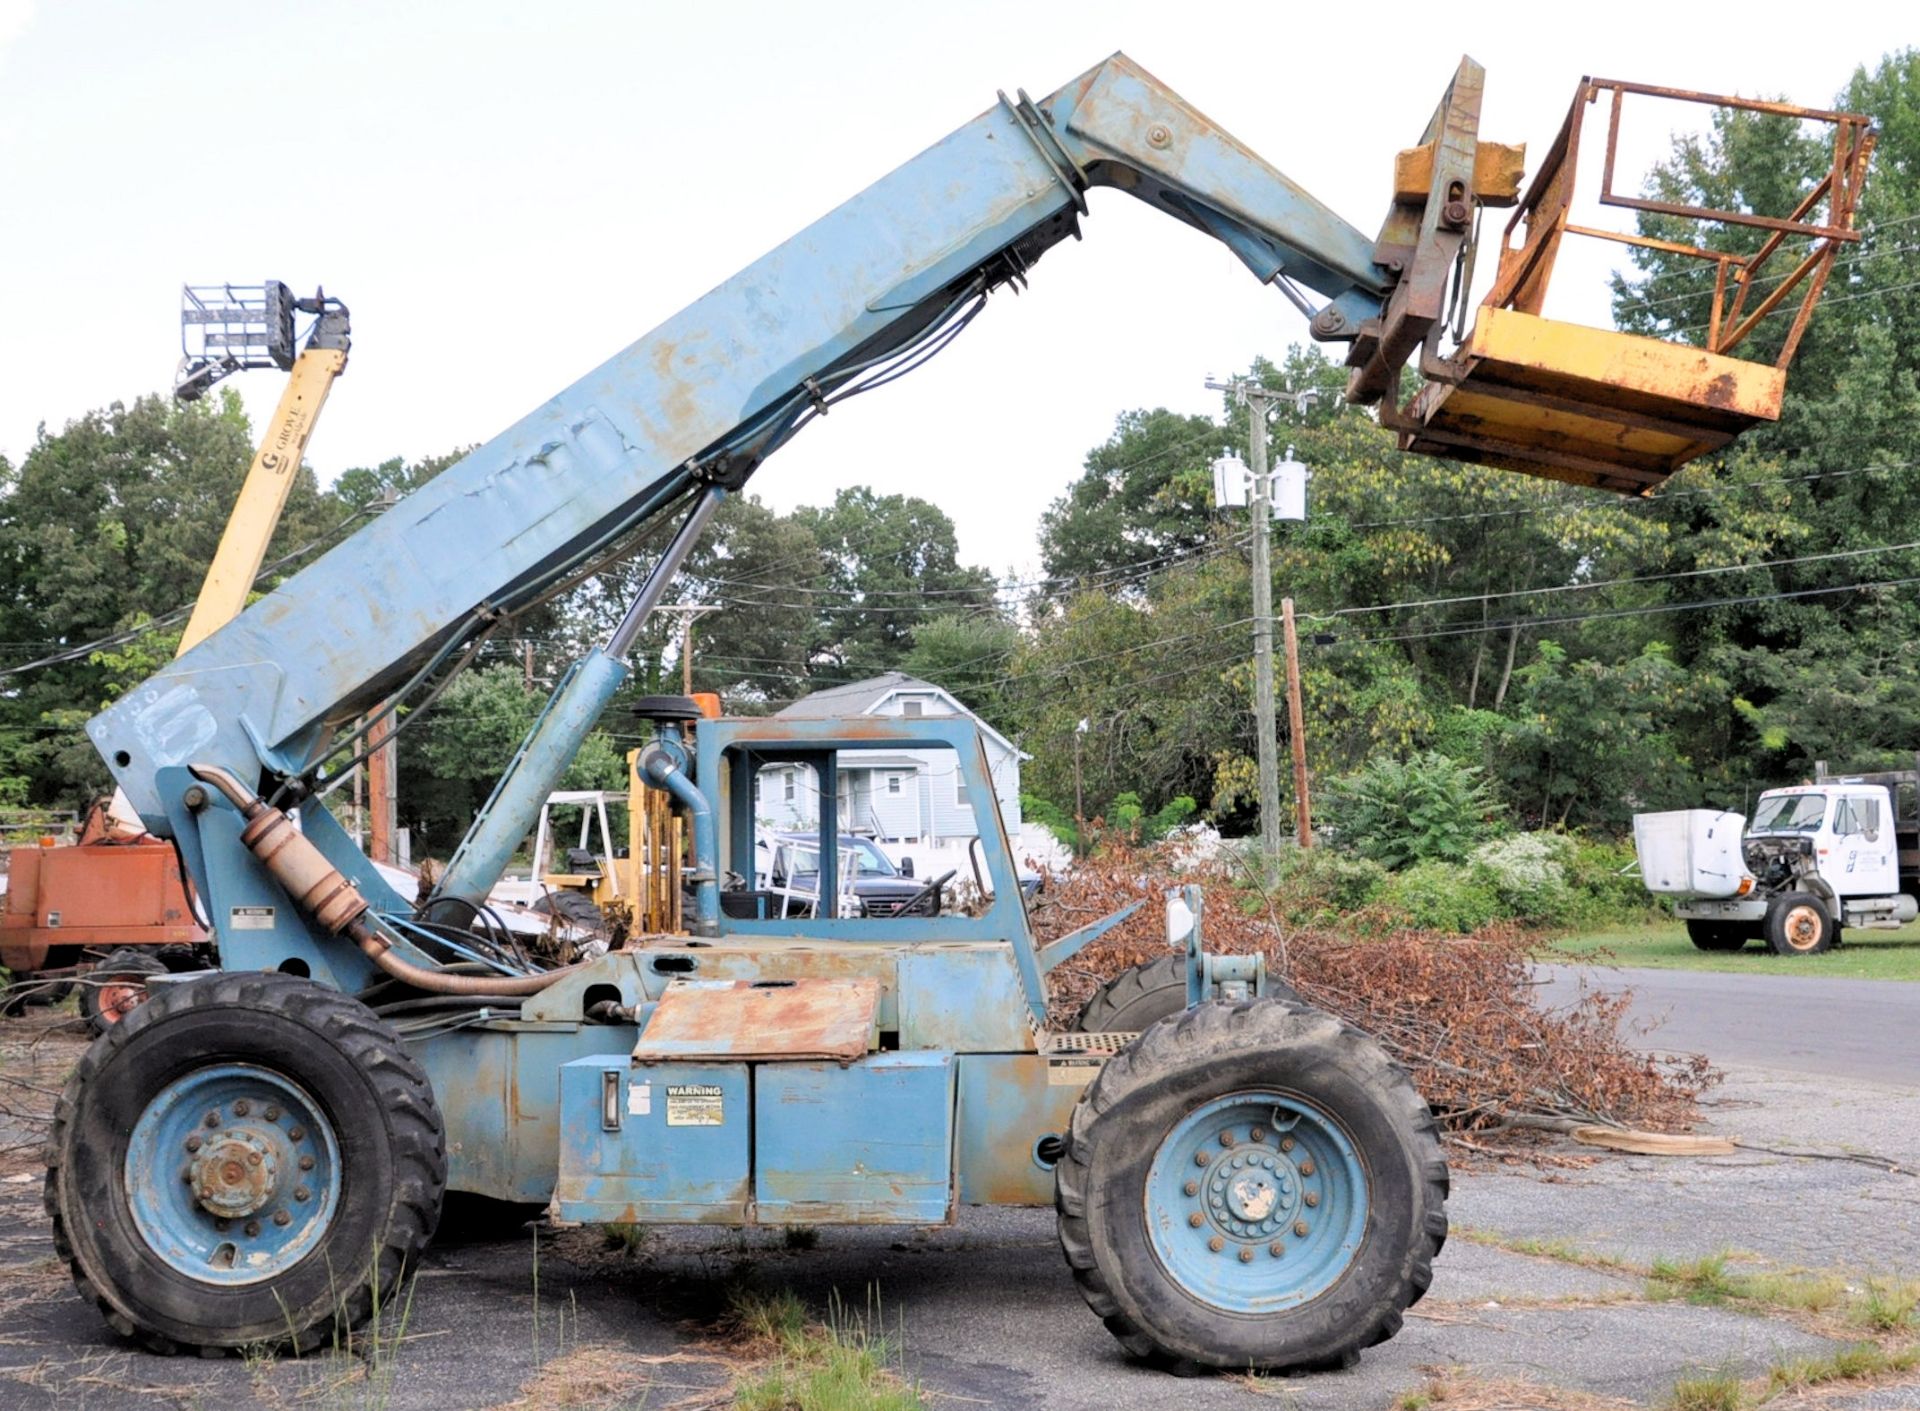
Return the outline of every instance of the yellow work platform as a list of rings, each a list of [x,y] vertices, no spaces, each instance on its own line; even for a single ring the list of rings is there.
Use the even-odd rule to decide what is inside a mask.
[[[1875,139],[1867,116],[1608,80],[1585,79],[1528,189],[1516,199],[1518,152],[1477,143],[1478,67],[1466,63],[1419,146],[1402,153],[1396,165],[1396,213],[1382,229],[1376,258],[1408,269],[1377,327],[1366,328],[1350,354],[1349,401],[1380,401],[1382,422],[1397,432],[1401,450],[1496,466],[1587,487],[1646,496],[1690,461],[1725,446],[1757,422],[1778,420],[1789,367],[1842,247],[1860,239],[1852,225]],[[1714,209],[1615,189],[1622,107],[1629,96],[1762,114],[1831,128],[1831,165],[1782,213]],[[1656,338],[1550,320],[1542,314],[1562,243],[1568,237],[1597,239],[1699,260],[1713,269],[1711,285],[1701,280],[1700,325]],[[1604,97],[1608,100],[1597,203],[1667,220],[1660,229],[1608,230],[1573,221],[1583,125]],[[1466,238],[1470,206],[1516,206],[1500,241],[1496,276],[1462,339],[1477,240]],[[1404,362],[1417,347],[1422,387],[1404,407],[1388,395]],[[1685,220],[1715,228],[1713,247],[1668,237],[1668,229]],[[1742,229],[1756,232],[1750,251],[1730,236]],[[1449,355],[1440,350],[1449,324],[1458,343]],[[1449,259],[1453,312],[1443,311]]]
[[[1643,495],[1689,461],[1724,445],[1757,422],[1778,419],[1786,378],[1785,370],[1656,339],[1559,322],[1511,309],[1482,307],[1469,337],[1451,360],[1459,381],[1428,383],[1397,420],[1401,449],[1509,468],[1585,486]]]

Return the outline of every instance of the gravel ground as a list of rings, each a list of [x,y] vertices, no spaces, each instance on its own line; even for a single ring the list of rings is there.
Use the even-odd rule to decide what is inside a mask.
[[[1458,1173],[1451,1210],[1455,1229],[1431,1293],[1400,1335],[1347,1372],[1294,1379],[1173,1378],[1131,1366],[1077,1298],[1058,1253],[1048,1211],[969,1210],[949,1229],[821,1230],[817,1248],[793,1252],[768,1236],[706,1231],[654,1231],[635,1253],[609,1248],[595,1231],[544,1232],[535,1236],[492,1211],[432,1250],[400,1331],[389,1326],[379,1357],[321,1356],[300,1361],[164,1359],[129,1350],[78,1298],[51,1253],[28,1122],[0,1112],[0,1408],[234,1407],[724,1407],[732,1366],[709,1332],[726,1280],[740,1271],[764,1289],[791,1288],[822,1312],[833,1303],[874,1316],[904,1349],[905,1367],[934,1405],[1165,1408],[1283,1403],[1307,1411],[1386,1408],[1441,1369],[1659,1406],[1680,1376],[1704,1372],[1757,1376],[1779,1360],[1831,1351],[1840,1344],[1800,1318],[1646,1300],[1639,1276],[1513,1249],[1532,1240],[1637,1264],[1730,1251],[1774,1264],[1866,1275],[1920,1271],[1920,1180],[1845,1160],[1803,1159],[1745,1150],[1732,1157],[1683,1160],[1604,1156],[1546,1168],[1488,1165]],[[1920,1169],[1920,1089],[1735,1068],[1711,1101],[1708,1127],[1765,1146],[1876,1153]],[[19,1081],[52,1088],[78,1046],[31,1019],[0,1022],[1,1109],[28,1110],[39,1095]],[[1823,1395],[1818,1404],[1843,1409],[1920,1407],[1920,1374],[1914,1384]],[[1505,1404],[1549,1404],[1543,1390]]]

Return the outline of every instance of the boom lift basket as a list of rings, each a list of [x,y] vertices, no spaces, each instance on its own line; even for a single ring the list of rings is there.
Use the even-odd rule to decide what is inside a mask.
[[[1875,137],[1867,116],[1607,80],[1584,79],[1560,132],[1505,229],[1496,278],[1463,339],[1464,308],[1456,308],[1456,349],[1450,358],[1435,356],[1440,324],[1432,331],[1421,361],[1424,386],[1403,410],[1383,403],[1383,421],[1398,431],[1401,449],[1499,466],[1570,483],[1645,496],[1688,462],[1726,444],[1757,422],[1779,418],[1785,376],[1842,245],[1859,240],[1852,224]],[[1629,94],[1770,114],[1832,127],[1832,160],[1824,175],[1785,216],[1715,209],[1616,193],[1612,186],[1622,107]],[[1578,235],[1700,258],[1713,266],[1711,312],[1700,343],[1684,343],[1555,321],[1540,314],[1563,238]],[[1612,94],[1599,203],[1678,218],[1767,232],[1750,254],[1600,229],[1570,222],[1583,119],[1602,94]],[[1797,295],[1792,322],[1770,364],[1733,355],[1763,321]],[[1790,271],[1770,263],[1790,239],[1805,250]],[[1472,277],[1470,255],[1455,291]]]

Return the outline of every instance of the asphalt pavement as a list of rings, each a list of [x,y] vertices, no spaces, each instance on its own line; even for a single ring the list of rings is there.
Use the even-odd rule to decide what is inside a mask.
[[[1892,982],[1553,967],[1540,976],[1548,1002],[1574,995],[1579,984],[1638,987],[1633,1013],[1647,1047],[1704,1050],[1729,1074],[1706,1098],[1704,1129],[1742,1136],[1750,1144],[1732,1156],[1678,1161],[1579,1153],[1557,1167],[1472,1163],[1457,1171],[1450,1211],[1455,1228],[1429,1296],[1396,1339],[1369,1351],[1352,1371],[1282,1380],[1171,1377],[1131,1364],[1074,1292],[1047,1210],[966,1210],[944,1229],[821,1229],[817,1247],[791,1250],[772,1232],[654,1229],[632,1249],[593,1229],[537,1230],[511,1218],[481,1219],[438,1240],[383,1353],[369,1358],[366,1344],[306,1358],[154,1358],[112,1334],[75,1292],[48,1239],[27,1124],[0,1108],[0,1408],[107,1411],[216,1405],[610,1411],[724,1408],[737,1366],[714,1321],[730,1282],[794,1291],[820,1316],[847,1309],[885,1332],[930,1405],[1146,1411],[1283,1404],[1299,1411],[1387,1411],[1443,1367],[1518,1386],[1501,1405],[1566,1406],[1547,1387],[1650,1407],[1670,1405],[1675,1379],[1705,1372],[1756,1378],[1781,1361],[1833,1352],[1858,1331],[1783,1314],[1648,1299],[1639,1268],[1731,1250],[1764,1266],[1834,1270],[1852,1282],[1920,1267],[1920,1031],[1908,1020],[1920,988]],[[30,1021],[0,1021],[0,1072],[50,1094],[80,1042]],[[1920,1410],[1920,1380],[1829,1396],[1822,1411]],[[1842,1149],[1888,1157],[1899,1169],[1789,1152]],[[1568,1249],[1624,1263],[1572,1262]]]
[[[1706,1053],[1716,1064],[1752,1066],[1785,1074],[1797,1073],[1901,1084],[1920,1084],[1920,982],[1831,978],[1760,973],[1757,955],[1755,973],[1557,965],[1539,966],[1543,998],[1558,1005],[1573,1001],[1582,985],[1612,991],[1631,989],[1634,1039],[1645,1048]]]

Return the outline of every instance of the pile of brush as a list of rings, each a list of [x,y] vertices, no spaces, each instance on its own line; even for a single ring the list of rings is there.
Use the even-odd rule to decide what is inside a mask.
[[[1069,1026],[1100,983],[1128,968],[1166,955],[1164,896],[1174,886],[1197,881],[1207,890],[1201,930],[1208,950],[1228,954],[1265,953],[1270,974],[1283,978],[1309,1002],[1367,1031],[1409,1070],[1446,1129],[1475,1139],[1576,1122],[1676,1132],[1696,1119],[1696,1097],[1716,1079],[1705,1059],[1696,1055],[1650,1055],[1630,1047],[1621,1031],[1627,1001],[1622,995],[1583,990],[1577,1002],[1553,1009],[1540,1003],[1531,967],[1539,939],[1514,927],[1494,927],[1467,938],[1408,930],[1355,938],[1332,931],[1289,930],[1278,923],[1254,884],[1222,860],[1177,870],[1168,852],[1110,846],[1049,881],[1033,917],[1040,941],[1051,941],[1139,899],[1147,905],[1051,974],[1054,1023]]]

